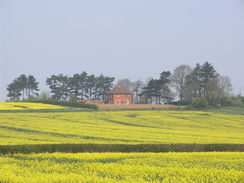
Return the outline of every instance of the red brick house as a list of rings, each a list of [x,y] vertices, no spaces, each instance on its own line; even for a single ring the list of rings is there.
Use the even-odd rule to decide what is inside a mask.
[[[108,103],[111,104],[132,104],[132,94],[133,96],[132,92],[131,92],[126,88],[122,85],[120,84],[116,86],[110,93],[108,97]]]

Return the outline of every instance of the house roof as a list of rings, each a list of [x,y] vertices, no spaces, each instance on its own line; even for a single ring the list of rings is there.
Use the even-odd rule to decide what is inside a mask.
[[[127,89],[127,88],[120,84],[116,86],[111,92],[111,94],[132,94],[132,92]]]

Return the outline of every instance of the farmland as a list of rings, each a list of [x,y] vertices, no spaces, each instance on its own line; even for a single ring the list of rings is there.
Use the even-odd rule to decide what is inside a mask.
[[[0,105],[0,182],[9,183],[15,182],[19,183],[60,182],[163,182],[193,182],[242,182],[244,175],[244,152],[200,152],[204,151],[214,151],[218,150],[231,151],[243,151],[244,135],[244,116],[235,111],[229,113],[212,111],[193,111],[168,109],[164,110],[142,110],[102,111],[82,111],[71,108],[65,108],[53,105],[33,103],[9,103]],[[67,152],[101,152],[99,153],[65,153]],[[41,109],[47,109],[43,113]],[[207,149],[204,145],[209,145]]]
[[[4,103],[0,102],[0,111],[7,110],[34,110],[47,109],[51,110],[52,109],[64,109],[64,107],[60,106],[47,104],[37,103],[20,102],[6,102]]]
[[[227,152],[214,152],[208,153],[204,153],[79,153],[75,154],[69,153],[60,153],[28,154],[30,155],[20,154],[0,156],[0,182],[8,183],[9,182],[37,183],[42,182],[125,182],[166,182],[164,183],[173,182],[171,183],[180,182],[190,183],[205,182],[223,183],[236,182],[242,182],[244,177],[244,152],[235,152],[231,153]]]
[[[244,115],[228,115],[209,112],[193,111],[104,111],[98,111],[96,112],[80,112],[30,113],[0,113],[0,131],[1,137],[0,145],[46,144],[70,144],[68,143],[77,144],[89,143],[98,144],[174,144],[181,143],[212,144],[216,143],[229,144],[243,144],[244,140]]]

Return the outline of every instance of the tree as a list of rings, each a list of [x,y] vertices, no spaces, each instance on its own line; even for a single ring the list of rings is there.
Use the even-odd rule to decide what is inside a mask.
[[[117,84],[116,85],[122,84],[120,85],[122,85],[126,88],[133,93],[133,103],[139,103],[141,98],[140,97],[140,93],[142,92],[142,88],[146,86],[145,85],[143,81],[140,80],[134,81],[129,80],[131,79],[125,78],[123,79],[118,80]]]
[[[23,101],[25,98],[26,97],[30,98],[29,97],[38,95],[37,92],[38,90],[39,92],[38,86],[38,82],[36,82],[36,80],[34,76],[30,75],[27,78],[25,74],[21,74],[19,77],[14,80],[13,81],[13,82],[9,84],[7,88],[8,92],[8,95],[7,95],[10,99],[11,100],[19,100],[22,95],[22,97]]]
[[[232,89],[232,85],[230,79],[226,77],[222,77],[216,70],[213,65],[207,62],[205,62],[202,66],[198,63],[191,73],[186,76],[186,78],[184,86],[184,94],[185,98],[189,101],[191,101],[195,98],[205,98],[207,101],[209,105],[221,105],[222,101],[226,101],[225,99],[229,97]]]
[[[227,97],[232,95],[232,93],[231,93],[233,89],[232,82],[231,84],[231,79],[227,76],[223,76],[219,75],[218,80],[219,78],[219,87],[221,91],[221,95],[224,97]]]
[[[164,103],[168,103],[173,99],[173,95],[171,90],[170,87],[171,79],[171,75],[170,71],[163,71],[160,75],[160,84],[159,82],[160,88],[160,97],[162,97]],[[161,98],[159,98],[159,103],[161,103]]]
[[[46,100],[50,99],[49,92],[45,91],[42,91],[38,97],[38,99],[45,100]]]
[[[39,91],[38,84],[39,84],[36,80],[34,76],[30,75],[29,75],[27,79],[26,88],[28,98],[29,97],[34,96],[38,96],[38,93],[37,92]]]
[[[100,75],[100,76],[96,78],[95,93],[95,99],[98,100],[105,101],[111,90],[113,86],[114,79],[115,79],[114,77],[110,77],[102,75]]]
[[[132,91],[133,93],[134,103],[137,104],[141,102],[142,102],[143,99],[140,97],[140,93],[142,92],[143,87],[145,87],[145,85],[143,81],[139,80],[137,80],[136,82],[135,80],[135,85]]]
[[[86,91],[86,86],[87,78],[88,74],[85,72],[83,72],[79,74],[74,74],[73,77],[70,77],[69,88],[70,94],[74,97],[76,96],[78,101],[84,100],[85,99]]]
[[[217,106],[215,105],[227,105],[225,104],[230,103],[229,101],[231,96],[232,86],[230,78],[229,78],[225,76],[218,75],[218,76],[213,79],[212,79],[207,83],[206,88],[207,92],[207,96],[205,98],[209,101],[207,102],[211,105]]]
[[[174,71],[171,77],[172,84],[176,91],[180,99],[180,101],[183,101],[185,96],[184,97],[185,91],[186,79],[187,77],[192,71],[191,67],[187,65],[181,65],[177,67]]]
[[[7,97],[9,97],[11,101],[12,100],[19,100],[19,99],[21,95],[21,88],[17,85],[19,85],[19,81],[18,83],[16,79],[14,81],[7,86],[8,93]]]
[[[163,71],[160,75],[160,79],[151,79],[148,83],[146,87],[144,87],[140,95],[143,96],[145,96],[148,101],[149,99],[150,103],[156,102],[154,103],[158,104],[162,104],[161,103],[162,98],[166,103],[172,98],[171,93],[171,91],[169,85],[171,81],[170,78],[171,73],[168,71]]]
[[[28,83],[26,75],[22,74],[21,73],[20,77],[17,78],[17,81],[19,85],[19,87],[22,92],[22,98],[24,101],[25,98],[27,86],[27,81]]]
[[[122,85],[123,86],[132,92],[133,90],[136,86],[135,82],[134,82],[127,78],[122,79],[118,80],[117,84],[115,85]]]
[[[64,74],[61,74],[57,75],[53,75],[49,78],[46,79],[46,82],[50,89],[52,94],[52,98],[54,99],[61,100],[68,100],[69,92],[69,80],[68,76],[62,75]]]
[[[186,76],[186,80],[183,87],[184,96],[184,100],[189,101],[187,102],[192,102],[193,98],[197,97],[201,95],[201,91],[199,77],[199,73],[200,71],[199,66],[201,65],[197,65],[194,69],[190,74]]]
[[[158,81],[154,79],[151,79],[147,84],[145,87],[144,86],[140,95],[141,96],[145,96],[146,99],[149,100],[149,103],[153,103],[154,98],[156,97],[156,102],[157,104],[157,99],[158,93],[157,95],[158,85]]]
[[[202,93],[203,97],[209,98],[209,92],[211,92],[211,90],[209,88],[209,83],[213,83],[217,78],[219,75],[216,71],[214,67],[214,66],[207,62],[206,62],[202,65],[201,69],[201,73],[199,74],[201,74],[200,78],[201,76],[200,84],[202,88]]]
[[[199,64],[196,65],[196,66],[190,74],[186,76],[185,86],[183,86],[187,89],[188,97],[189,95],[191,99],[195,97],[207,97],[208,93],[208,87],[209,83],[216,79],[218,75],[216,71],[212,65],[207,62],[205,62],[202,66]]]
[[[94,97],[95,91],[94,93],[96,82],[96,80],[95,75],[89,75],[87,76],[86,85],[86,93],[87,93],[86,97],[88,100],[92,100],[96,99]]]
[[[100,100],[104,101],[112,88],[114,79],[113,77],[109,77],[102,75],[101,75],[97,77],[94,75],[89,75],[85,72],[81,72],[83,73],[78,74],[80,73],[75,74],[71,77],[65,76],[63,74],[57,75],[53,75],[49,78],[47,78],[46,82],[50,89],[51,89],[52,97],[53,98],[57,100],[70,100],[74,101],[91,100]]]

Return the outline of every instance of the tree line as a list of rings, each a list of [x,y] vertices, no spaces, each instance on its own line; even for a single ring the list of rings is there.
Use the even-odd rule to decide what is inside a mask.
[[[175,68],[173,72],[167,71],[163,71],[160,73],[158,78],[151,78],[146,82],[140,81],[142,80],[132,81],[126,78],[118,80],[116,84],[114,85],[115,78],[102,75],[96,76],[92,74],[90,75],[85,72],[74,74],[73,76],[69,76],[61,74],[57,75],[52,75],[45,80],[50,90],[50,94],[52,99],[64,101],[72,101],[74,102],[88,100],[97,100],[105,102],[112,88],[119,83],[123,85],[133,93],[133,103],[152,103],[159,104],[166,103],[189,104],[193,103],[195,100],[200,98],[210,105],[216,106],[217,105],[228,105],[231,103],[232,91],[232,84],[230,78],[220,75],[211,63],[206,62],[201,65],[197,63],[194,69],[187,65],[181,65]],[[38,90],[39,92],[38,83],[33,75],[27,76],[23,74],[7,86],[9,100],[18,100],[38,97]]]
[[[132,91],[134,91],[134,98],[136,95],[136,100],[133,101],[136,103],[153,103],[157,104],[166,103],[172,103],[176,104],[187,105],[192,103],[199,98],[203,102],[213,106],[222,105],[229,105],[236,99],[232,95],[232,84],[230,78],[226,76],[221,76],[216,70],[213,65],[208,62],[206,62],[201,65],[198,62],[194,68],[187,65],[181,65],[175,68],[173,72],[167,71],[162,71],[158,78],[150,78],[145,84],[141,80],[134,82],[127,79],[118,80],[124,85]],[[236,102],[241,104],[240,100]]]
[[[174,100],[178,101],[179,104],[190,104],[196,99],[200,98],[204,100],[209,104],[214,106],[219,105],[228,105],[230,102],[232,87],[231,79],[225,76],[221,76],[216,70],[212,64],[206,62],[202,65],[198,64],[193,68],[187,65],[181,65],[175,68],[175,69],[172,73],[169,71],[164,71],[160,74],[159,78],[149,80],[146,86],[142,88],[142,91],[140,95],[146,97],[146,103],[170,103]]]
[[[79,74],[78,73],[73,75],[72,77],[66,76],[62,74],[57,75],[53,75],[50,77],[46,79],[46,84],[49,86],[51,94],[53,99],[66,101],[69,100],[77,101],[88,100],[98,100],[105,101],[109,93],[113,86],[113,83],[115,78],[102,75],[98,76],[93,75],[89,75],[85,72],[83,72]]]
[[[69,76],[61,74],[57,75],[52,75],[46,79],[46,83],[50,90],[51,98],[57,100],[65,101],[72,100],[73,102],[77,101],[90,100],[99,100],[104,101],[108,95],[113,86],[113,83],[115,78],[102,75],[99,76],[91,75],[85,72],[81,72],[83,73],[79,73],[72,75],[74,76]],[[38,97],[37,91],[39,91],[38,84],[33,75],[27,76],[23,74],[17,78],[11,83],[7,87],[8,92],[8,96],[10,100],[31,99]]]

